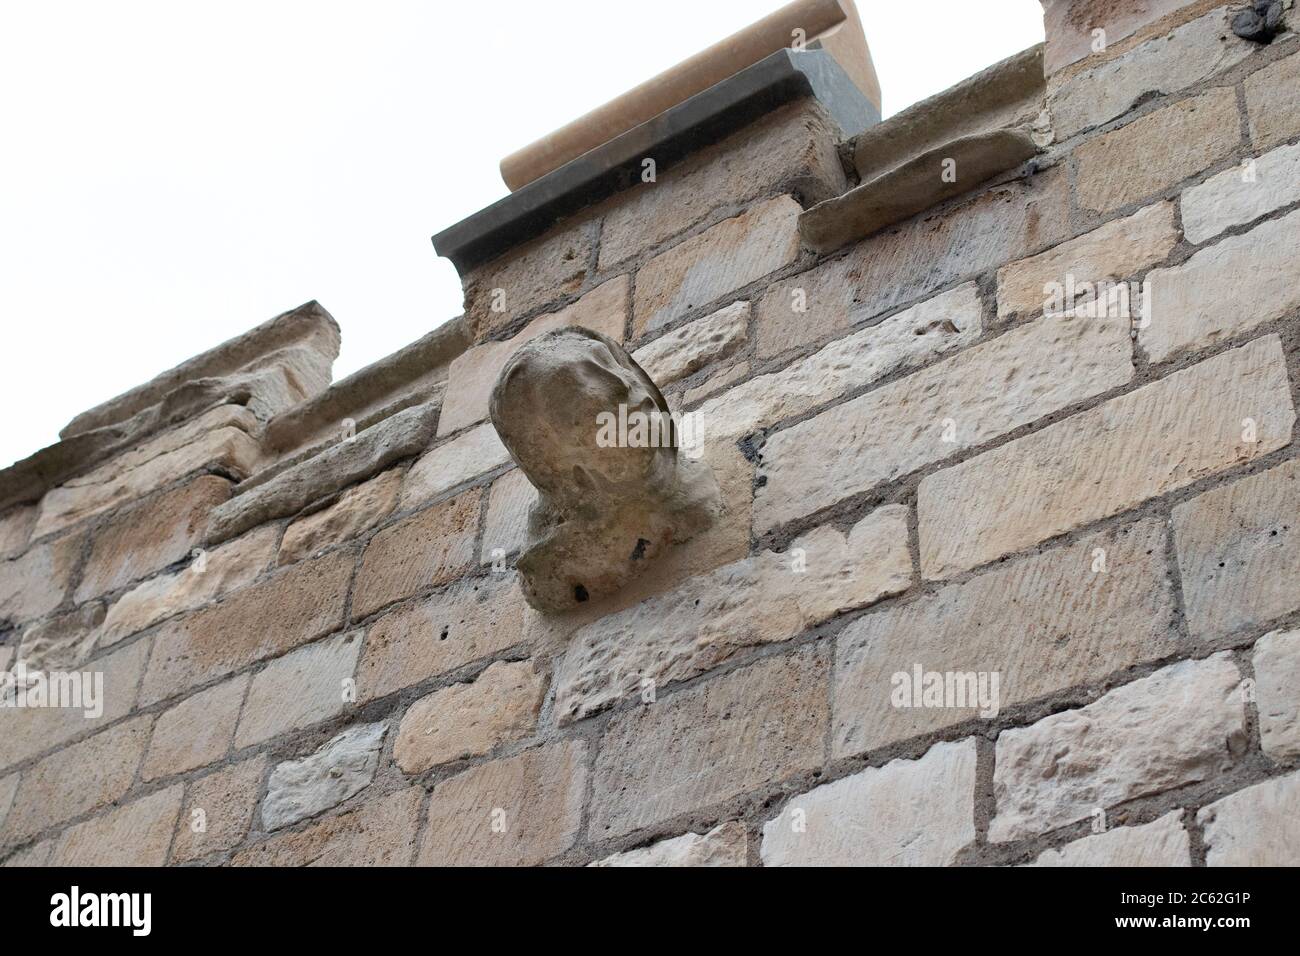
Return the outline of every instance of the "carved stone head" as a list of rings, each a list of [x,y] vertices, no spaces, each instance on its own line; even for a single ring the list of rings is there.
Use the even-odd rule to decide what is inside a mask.
[[[491,395],[490,414],[498,435],[540,495],[529,518],[529,539],[518,562],[528,600],[541,610],[563,610],[615,591],[666,547],[707,527],[719,506],[716,485],[703,465],[678,456],[676,430],[666,401],[656,384],[619,344],[596,331],[569,326],[527,342],[506,364]]]

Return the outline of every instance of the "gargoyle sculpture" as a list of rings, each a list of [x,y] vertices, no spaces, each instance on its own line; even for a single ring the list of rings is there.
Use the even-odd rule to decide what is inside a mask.
[[[722,511],[721,496],[708,465],[679,453],[678,428],[657,385],[620,345],[604,335],[581,327],[567,327],[541,336],[525,344],[505,365],[490,398],[490,415],[498,435],[540,495],[528,517],[528,538],[517,563],[528,602],[541,611],[564,611],[615,592],[667,548],[707,529]]]

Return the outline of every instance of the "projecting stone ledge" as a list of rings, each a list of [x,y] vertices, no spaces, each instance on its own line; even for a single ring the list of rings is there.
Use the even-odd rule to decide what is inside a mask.
[[[852,144],[854,163],[863,183],[848,192],[813,206],[800,219],[800,233],[805,243],[816,252],[827,253],[973,189],[1033,158],[1052,141],[1044,109],[1045,91],[1040,44],[998,64],[864,132]]]

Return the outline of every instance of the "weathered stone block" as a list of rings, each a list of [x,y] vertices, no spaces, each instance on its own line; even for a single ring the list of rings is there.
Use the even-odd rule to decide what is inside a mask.
[[[482,764],[438,784],[433,790],[423,842],[416,864],[423,866],[535,866],[563,853],[576,842],[582,819],[582,806],[587,786],[586,747],[583,741],[571,740],[532,749],[514,756]]]
[[[211,774],[189,784],[186,801],[180,817],[171,853],[172,863],[185,863],[215,853],[232,849],[240,844],[249,830],[268,763],[267,755],[259,755]]]
[[[658,386],[663,387],[686,377],[741,348],[746,343],[750,309],[748,301],[739,301],[702,318],[692,321],[636,350],[632,356]]]
[[[1048,287],[1055,284],[1063,287],[1128,279],[1167,257],[1177,243],[1179,236],[1174,221],[1174,205],[1170,201],[1151,205],[1125,219],[1112,221],[1086,234],[1038,255],[1006,266],[998,271],[998,313],[1000,317],[1041,312],[1052,297]],[[1072,311],[1075,303],[1063,302],[1064,311]],[[1135,298],[1130,305],[1136,312],[1137,302]],[[1073,283],[1066,282],[1072,275]]]
[[[773,112],[739,132],[658,175],[656,181],[616,195],[602,225],[599,260],[602,271],[656,246],[705,219],[713,209],[740,207],[758,197],[797,189],[811,202],[841,193],[848,184],[835,147],[841,135],[812,99],[803,99]]]
[[[272,738],[289,731],[309,726],[342,713],[352,706],[352,697],[346,683],[353,678],[361,646],[361,632],[351,632],[306,647],[273,661],[253,678],[235,737],[235,746],[237,750]]]
[[[634,338],[659,329],[691,310],[705,306],[797,260],[801,247],[796,223],[802,210],[792,197],[781,196],[757,204],[740,215],[724,221],[658,255],[642,267],[637,275],[633,309]]]
[[[166,861],[182,799],[182,786],[176,785],[125,805],[109,813],[74,826],[59,837],[47,865],[61,867],[138,866],[161,867]]]
[[[433,449],[416,461],[408,471],[403,485],[400,502],[402,510],[410,509],[437,498],[454,488],[510,462],[510,456],[491,423],[486,423]]]
[[[130,789],[146,747],[152,718],[143,716],[119,725],[47,756],[23,772],[17,794],[0,835],[0,845],[15,845],[46,829],[116,800]]]
[[[1049,99],[1053,130],[1058,140],[1065,140],[1079,132],[1102,124],[1122,115],[1146,95],[1175,93],[1228,69],[1247,58],[1256,47],[1232,34],[1229,24],[1232,8],[1223,7],[1143,43],[1107,62],[1071,76],[1052,90]]]
[[[1140,0],[1136,3],[1119,4],[1094,0],[1045,0],[1044,7],[1046,42],[1045,70],[1049,75],[1096,52],[1094,30],[1104,29],[1106,43],[1113,45],[1183,8],[1191,5],[1191,0]]]
[[[342,626],[348,585],[356,558],[351,552],[337,552],[313,561],[303,562],[232,594],[224,601],[169,621],[159,630],[141,691],[142,705],[160,701],[264,659],[273,658]]]
[[[1300,144],[1280,147],[1249,161],[1251,165],[1229,169],[1183,192],[1181,201],[1184,230],[1189,243],[1200,244],[1230,228],[1249,223],[1273,211],[1300,201]],[[1248,279],[1253,300],[1259,281],[1266,279],[1270,273],[1262,269]],[[1266,244],[1260,241],[1254,252],[1268,252]],[[1248,262],[1238,262],[1238,266],[1249,266]]]
[[[1244,698],[1239,671],[1225,652],[1204,660],[1180,662],[1112,691],[1087,707],[1055,714],[1029,727],[1004,731],[998,737],[994,778],[997,813],[990,825],[989,840],[1004,841],[1041,833],[1087,817],[1097,808],[1106,809],[1134,798],[1213,777],[1232,766],[1245,749]]]
[[[528,515],[539,494],[521,470],[515,469],[497,479],[491,486],[484,529],[480,560],[481,564],[495,564],[510,554],[518,551],[526,544]]]
[[[1292,773],[1238,791],[1200,810],[1196,818],[1204,829],[1207,866],[1294,866],[1300,857],[1300,773]]]
[[[1258,149],[1280,144],[1300,133],[1300,54],[1293,54],[1246,78],[1245,84],[1246,97],[1252,143]]]
[[[404,789],[383,797],[374,798],[351,811],[326,818],[300,831],[283,833],[238,852],[231,862],[236,866],[335,866],[409,866],[414,851],[420,815],[425,796],[423,788],[417,786]]]
[[[524,601],[513,575],[495,577],[462,582],[441,593],[386,614],[371,624],[358,670],[358,699],[364,702],[384,696],[504,650],[524,641]]]
[[[1044,852],[1031,865],[1039,867],[1187,867],[1191,866],[1190,839],[1182,821],[1182,810],[1175,810],[1148,824],[1122,827],[1083,838],[1060,848]]]
[[[761,856],[765,866],[951,866],[960,850],[975,839],[974,813],[976,749],[973,737],[963,741],[937,744],[919,759],[891,761],[792,798],[779,815],[764,826]]]
[[[364,552],[355,582],[352,609],[354,620],[365,617],[387,604],[422,590],[453,579],[469,567],[473,559],[482,490],[474,489],[431,507],[384,529],[375,535]]]
[[[518,334],[504,341],[486,342],[470,348],[452,361],[448,371],[447,388],[439,420],[438,435],[445,436],[487,418],[490,395],[501,371],[514,353],[527,342],[549,331],[572,325],[594,329],[619,342],[623,340],[627,317],[630,292],[630,277],[625,275],[606,282],[582,296],[578,301],[558,311],[533,319]]]
[[[37,518],[38,508],[34,505],[20,505],[6,512],[0,519],[0,559],[6,559],[23,551],[28,543]]]
[[[82,550],[83,538],[74,534],[33,547],[20,556],[0,563],[0,621],[15,624],[41,617],[51,611],[63,601]]]
[[[704,834],[689,833],[679,837],[659,841],[647,847],[614,854],[589,864],[593,867],[743,867],[747,865],[748,843],[744,824],[734,821],[721,824]]]
[[[1264,636],[1256,644],[1252,660],[1256,684],[1256,697],[1262,749],[1267,756],[1278,761],[1287,761],[1300,755],[1300,630],[1274,632]]]
[[[76,601],[81,602],[148,576],[186,557],[192,548],[202,540],[211,510],[229,498],[231,486],[224,478],[206,475],[131,509],[123,511],[93,533],[92,549],[76,592]]]
[[[1272,620],[1300,606],[1300,461],[1293,460],[1268,470],[1219,487],[1174,508],[1173,522],[1190,632],[1194,638],[1211,639]]]
[[[456,684],[437,691],[415,702],[402,719],[394,748],[394,760],[405,773],[417,774],[443,763],[488,753],[502,744],[528,735],[535,730],[547,686],[546,676],[536,673],[532,661],[492,663],[472,683]]]
[[[1179,646],[1174,626],[1172,589],[1165,570],[1164,527],[1157,521],[1145,521],[1119,529],[1103,532],[990,571],[911,602],[860,618],[844,629],[836,640],[832,750],[835,757],[852,756],[973,719],[985,708],[969,695],[962,701],[943,699],[940,706],[926,706],[911,695],[895,700],[898,683],[912,689],[917,666],[924,673],[985,675],[997,710],[1017,706],[1074,685],[1096,681],[1133,665],[1175,654]]]
[[[247,675],[243,675],[194,695],[162,714],[155,726],[148,754],[141,769],[141,778],[146,781],[185,772],[217,761],[229,751],[248,683]]]
[[[1188,177],[1232,155],[1242,142],[1235,90],[1221,87],[1165,108],[1082,144],[1076,151],[1078,167],[1076,188],[1081,206],[1093,211],[1108,212],[1162,191]],[[1132,157],[1143,157],[1142,162],[1134,162]]]
[[[22,633],[16,659],[22,661],[29,670],[69,672],[77,669],[95,650],[99,629],[105,618],[105,606],[99,602],[91,602],[65,614],[44,619],[26,628]]]
[[[814,648],[756,663],[648,705],[616,715],[605,730],[595,767],[593,790],[589,812],[589,833],[592,839],[606,839],[669,820],[684,812],[701,810],[758,788],[774,786],[788,776],[822,766],[827,718],[827,658],[821,650]]]
[[[577,293],[582,287],[595,252],[597,223],[585,216],[568,220],[547,234],[476,269],[464,278],[466,332],[472,342],[480,342],[507,328],[526,313],[539,309],[549,303]]]
[[[1248,233],[1227,238],[1199,252],[1180,266],[1154,270],[1147,276],[1152,302],[1149,324],[1139,330],[1139,340],[1153,362],[1165,361],[1191,350],[1204,348],[1277,318],[1300,306],[1300,288],[1273,260],[1277,250],[1300,241],[1300,210],[1283,218],[1261,224]],[[1248,290],[1248,304],[1243,302],[1243,290]]]
[[[918,505],[922,574],[931,579],[949,576],[1131,507],[1265,454],[1289,443],[1295,417],[1281,343],[1274,335],[1220,355],[921,480]],[[1243,419],[1255,421],[1257,442],[1243,441]]]
[[[308,756],[280,763],[271,773],[262,807],[262,826],[268,832],[288,826],[343,803],[370,785],[377,770],[387,723],[380,722],[351,727]]]
[[[286,530],[280,548],[277,563],[282,566],[362,535],[388,516],[396,506],[403,477],[401,470],[391,470],[344,492],[337,502],[324,509],[294,521]]]
[[[1105,318],[1085,321],[1046,316],[961,353],[770,436],[761,449],[754,506],[756,530],[765,530],[808,514],[976,446],[1058,410],[1127,382],[1133,374],[1128,319]]]
[[[622,700],[635,700],[650,686],[660,689],[709,670],[748,648],[788,639],[836,614],[905,590],[912,579],[905,506],[886,506],[865,517],[846,534],[824,526],[796,540],[784,554],[767,551],[689,580],[675,589],[585,626],[573,636],[557,674],[556,712],[563,721],[585,717]]]
[[[266,526],[208,552],[181,571],[156,577],[125,593],[108,611],[99,634],[100,647],[109,646],[168,617],[197,608],[252,582],[266,570],[275,551],[280,528]]]

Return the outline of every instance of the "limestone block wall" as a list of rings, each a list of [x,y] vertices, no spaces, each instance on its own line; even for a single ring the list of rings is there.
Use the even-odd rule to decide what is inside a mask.
[[[1046,97],[1052,140],[1036,158],[923,212],[822,254],[804,244],[801,218],[871,176],[814,97],[791,102],[658,176],[598,203],[465,275],[465,315],[349,380],[328,385],[339,330],[318,305],[293,311],[78,419],[55,445],[0,475],[0,669],[101,676],[98,713],[79,707],[0,707],[0,859],[4,864],[299,865],[1263,864],[1300,862],[1300,465],[1294,436],[1300,389],[1300,39],[1287,32],[1265,45],[1232,34],[1233,4],[1047,0]],[[532,337],[574,323],[622,341],[679,411],[695,413],[726,510],[712,527],[655,562],[623,592],[555,616],[527,606],[513,568],[534,493],[487,421],[488,393],[509,356]],[[1104,50],[1092,48],[1090,25],[1111,26]]]

